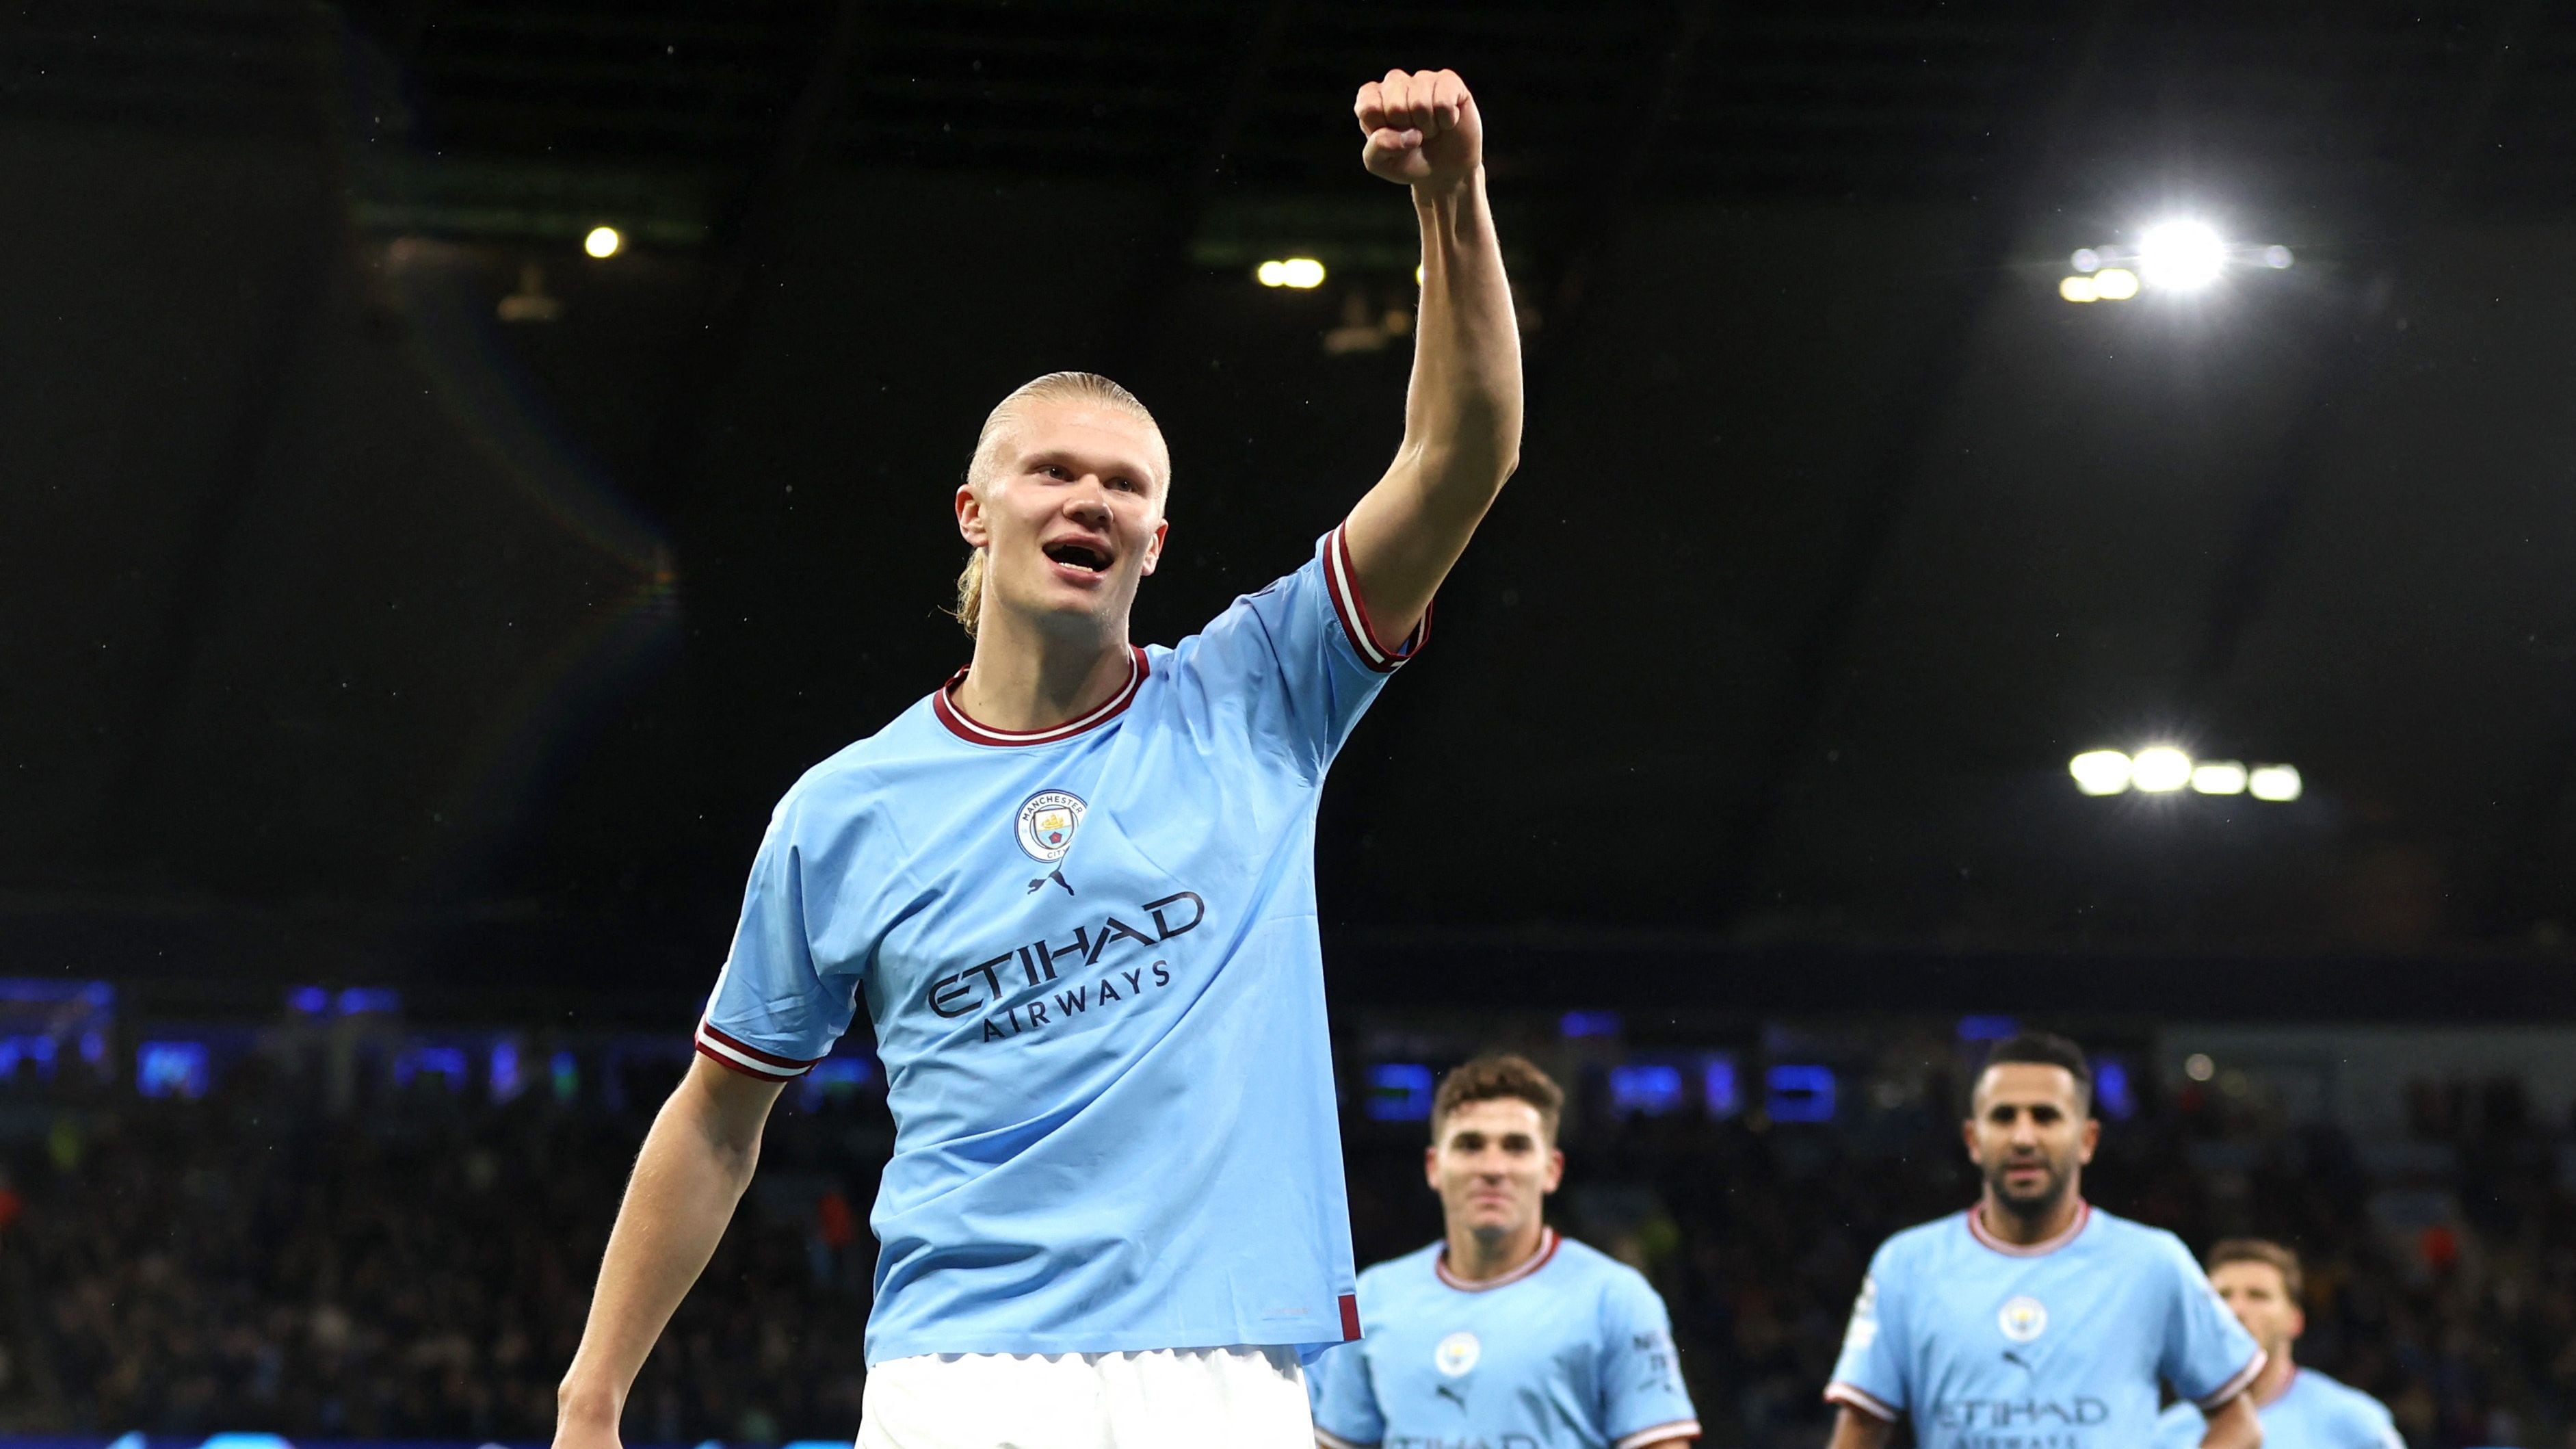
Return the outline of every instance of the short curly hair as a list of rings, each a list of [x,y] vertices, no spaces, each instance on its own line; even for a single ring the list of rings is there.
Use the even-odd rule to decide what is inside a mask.
[[[1527,1102],[1538,1111],[1547,1140],[1554,1142],[1564,1101],[1563,1091],[1548,1075],[1528,1059],[1516,1054],[1487,1054],[1460,1065],[1444,1077],[1436,1093],[1430,1125],[1434,1141],[1438,1140],[1443,1122],[1458,1109],[1480,1101],[1514,1099]]]

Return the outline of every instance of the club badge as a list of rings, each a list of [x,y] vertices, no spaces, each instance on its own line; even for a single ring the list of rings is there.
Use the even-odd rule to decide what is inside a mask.
[[[2045,1332],[2048,1322],[2048,1311],[2038,1299],[2025,1295],[2012,1298],[2003,1305],[1998,1316],[1999,1328],[2006,1338],[2017,1344],[2026,1344],[2038,1338]]]
[[[1032,795],[1020,805],[1016,818],[1016,836],[1022,851],[1041,863],[1052,865],[1064,859],[1088,806],[1081,798],[1067,791],[1048,789]]]
[[[1481,1343],[1472,1332],[1461,1330],[1442,1339],[1436,1347],[1434,1357],[1435,1365],[1442,1374],[1449,1377],[1459,1377],[1473,1369],[1481,1356]]]

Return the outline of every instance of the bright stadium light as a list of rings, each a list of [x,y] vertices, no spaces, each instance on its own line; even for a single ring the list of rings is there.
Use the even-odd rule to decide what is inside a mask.
[[[2062,299],[2074,303],[2090,303],[2099,299],[2099,293],[2094,279],[2086,276],[2070,275],[2061,280],[2059,289]]]
[[[2122,793],[2130,787],[2132,776],[2132,763],[2129,756],[2118,750],[2095,750],[2079,754],[2070,761],[2069,771],[2082,793],[2093,796],[2107,796]]]
[[[2069,259],[2073,270],[2080,273],[2090,273],[2099,269],[2103,263],[2101,255],[2096,249],[2087,247],[2076,250]]]
[[[2106,300],[2126,300],[2137,295],[2139,288],[2139,279],[2135,273],[2127,269],[2113,267],[2098,271],[2092,279],[2097,295]]]
[[[2295,258],[2288,246],[2272,245],[2265,247],[2260,257],[2266,267],[2274,269],[2286,269],[2293,265]]]
[[[2198,793],[2214,795],[2232,795],[2244,793],[2247,787],[2248,773],[2244,765],[2235,761],[2210,761],[2195,764],[2190,777],[2191,788]]]
[[[1325,281],[1326,271],[1323,264],[1316,259],[1299,257],[1280,260],[1263,261],[1256,269],[1256,279],[1266,287],[1283,287],[1293,289],[1312,289]]]
[[[2226,259],[2226,247],[2214,229],[2197,221],[2171,221],[2149,228],[2141,238],[2139,250],[2140,268],[2148,285],[2176,290],[2192,290],[2215,281]]]
[[[2132,761],[2131,783],[2140,792],[2163,793],[2180,790],[2190,781],[2193,763],[2188,754],[2178,748],[2159,745],[2139,751]]]
[[[584,242],[584,249],[589,256],[598,259],[606,259],[615,255],[623,248],[623,235],[613,226],[602,225],[593,228],[587,235]]]
[[[2255,798],[2271,802],[2290,802],[2299,799],[2303,791],[2303,783],[2299,772],[2294,766],[2283,764],[2257,765],[2248,773],[2248,789]]]

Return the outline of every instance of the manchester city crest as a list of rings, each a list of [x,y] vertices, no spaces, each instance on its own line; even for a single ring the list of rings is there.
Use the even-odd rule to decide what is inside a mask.
[[[1441,1340],[1436,1347],[1434,1357],[1435,1365],[1444,1376],[1460,1377],[1473,1369],[1481,1356],[1481,1343],[1471,1331],[1460,1330],[1451,1334]]]
[[[1087,807],[1081,798],[1067,791],[1048,789],[1032,795],[1019,807],[1016,818],[1016,837],[1022,850],[1038,862],[1052,865],[1064,859]]]
[[[2027,1344],[2045,1333],[2048,1322],[2048,1312],[2038,1299],[2022,1294],[2007,1301],[1999,1311],[1998,1325],[2005,1337],[2016,1344]]]

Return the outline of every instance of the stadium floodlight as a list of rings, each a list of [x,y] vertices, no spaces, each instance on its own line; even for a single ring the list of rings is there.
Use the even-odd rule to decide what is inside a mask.
[[[2244,765],[2235,761],[2209,761],[2195,764],[2190,777],[2191,788],[2200,794],[2231,795],[2244,793],[2247,789],[2248,773]]]
[[[2129,755],[2117,750],[2095,750],[2078,754],[2070,761],[2069,771],[2083,793],[2093,796],[2115,795],[2126,791],[2131,785],[2133,766]]]
[[[622,249],[624,240],[621,233],[614,227],[600,224],[589,231],[584,241],[584,251],[594,259],[606,259],[615,255]]]
[[[2139,751],[2132,760],[2131,781],[2133,787],[2141,792],[2164,793],[2180,790],[2190,781],[2193,761],[2183,750],[2169,745],[2158,745]]]
[[[2078,275],[2070,275],[2061,280],[2059,289],[2062,299],[2074,303],[2090,303],[2099,299],[2099,293],[2094,278]]]
[[[1280,260],[1263,261],[1256,269],[1256,279],[1265,287],[1281,287],[1303,290],[1318,287],[1326,278],[1326,269],[1319,260],[1302,256]]]
[[[2303,791],[2303,783],[2297,767],[2284,764],[2254,766],[2248,776],[2248,789],[2255,798],[2271,802],[2290,802],[2299,799]]]
[[[2112,267],[2097,272],[2092,279],[2097,294],[2105,300],[2126,300],[2136,296],[2139,290],[2139,280],[2137,274],[2125,268]]]
[[[2227,248],[2214,229],[2204,223],[2186,220],[2164,222],[2148,229],[2141,238],[2139,249],[2140,269],[2148,285],[2175,290],[2192,290],[2215,281],[2226,260]]]

